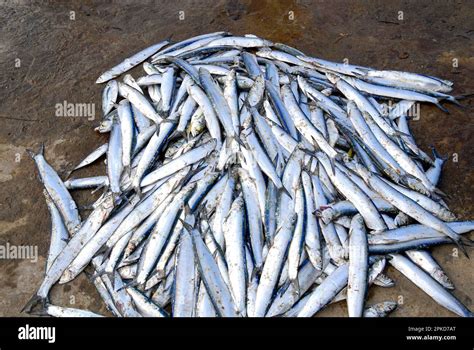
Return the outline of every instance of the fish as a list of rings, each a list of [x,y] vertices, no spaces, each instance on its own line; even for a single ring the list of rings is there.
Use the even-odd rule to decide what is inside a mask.
[[[100,203],[96,207],[89,216],[82,224],[58,255],[49,268],[40,286],[36,292],[25,306],[23,310],[30,310],[39,304],[44,306],[48,301],[49,292],[52,287],[60,278],[62,274],[78,254],[87,241],[92,236],[98,231],[110,214],[113,208],[113,197],[112,193],[108,193],[107,195],[99,199]]]
[[[193,317],[197,300],[198,281],[193,248],[191,235],[183,230],[181,230],[179,236],[179,244],[176,259],[176,273],[173,291],[173,308],[172,313],[174,317]]]
[[[41,180],[45,189],[61,215],[70,235],[72,235],[78,230],[82,223],[77,205],[61,179],[57,173],[46,160],[44,156],[44,146],[41,146],[39,153],[35,154],[32,150],[28,150],[29,154],[35,162]]]
[[[118,87],[119,95],[130,101],[130,103],[136,107],[144,116],[148,118],[152,121],[157,124],[161,123],[163,119],[152,104],[148,98],[144,96],[141,92],[123,83],[118,82]]]
[[[46,271],[48,271],[54,261],[67,244],[69,237],[69,233],[66,227],[59,211],[50,197],[47,191],[45,189],[43,192],[46,202],[51,218],[51,239],[48,254],[46,266]]]
[[[332,273],[318,286],[312,291],[301,310],[297,315],[297,317],[311,317],[323,307],[329,303],[333,297],[343,289],[348,284],[348,264],[344,264],[340,266]]]
[[[278,281],[278,277],[282,268],[294,230],[297,218],[296,213],[282,223],[282,226],[280,226],[267,255],[262,271],[257,291],[255,302],[254,317],[262,317],[266,315],[268,308],[270,304],[272,295]]]
[[[68,190],[74,190],[88,188],[92,188],[105,187],[109,185],[109,178],[106,176],[95,176],[93,177],[79,178],[69,179],[64,182],[64,184]]]
[[[471,317],[474,315],[463,304],[419,267],[408,259],[398,254],[390,254],[389,263],[395,268],[403,274],[439,304],[457,315],[464,317]]]
[[[104,316],[90,311],[74,308],[70,308],[53,305],[50,304],[46,306],[45,313],[50,316],[55,317],[106,317]]]
[[[349,317],[362,317],[364,308],[365,295],[367,291],[368,279],[368,251],[367,234],[365,231],[364,221],[359,213],[352,218],[351,225],[349,247],[349,263],[348,276],[347,299],[348,311]]]
[[[363,317],[385,317],[392,312],[398,307],[398,303],[390,301],[386,301],[384,302],[375,304],[369,307],[368,307],[364,310]]]
[[[118,85],[116,80],[110,80],[106,85],[106,86],[103,91],[102,100],[102,111],[104,116],[108,114],[111,111],[115,104],[118,96]]]
[[[247,273],[245,268],[246,262],[246,258],[244,240],[244,201],[242,196],[238,196],[233,202],[223,224],[223,232],[225,240],[225,256],[228,267],[230,287],[237,312],[243,316],[246,314]]]
[[[164,47],[169,44],[169,40],[165,40],[160,42],[146,48],[142,50],[127,58],[117,65],[103,73],[96,81],[97,84],[103,83],[108,81],[128,71],[134,67],[138,65],[147,59],[158,51]]]

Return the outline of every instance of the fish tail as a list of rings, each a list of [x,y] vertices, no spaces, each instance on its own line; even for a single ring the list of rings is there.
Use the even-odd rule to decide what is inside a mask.
[[[430,146],[430,147],[432,151],[433,156],[437,159],[441,159],[441,160],[445,161],[449,159],[449,155],[447,155],[443,156],[439,154],[433,145]]]
[[[191,232],[193,230],[193,226],[192,226],[180,218],[177,219],[181,222],[182,226],[187,230],[185,231]]]
[[[433,193],[434,193],[440,196],[445,198],[449,198],[449,196],[445,193],[439,189],[435,187],[433,191]]]
[[[26,151],[31,158],[34,159],[34,158],[36,154],[34,153],[35,152],[29,149],[26,149]]]
[[[174,132],[174,136],[173,134],[170,138],[174,137],[172,136],[180,137],[184,139],[188,139],[189,137],[189,135],[185,132],[187,131],[181,131],[177,130],[175,131]]]
[[[30,315],[41,316],[49,316],[48,311],[47,313],[47,308],[49,305],[50,304],[46,302],[43,308],[41,308],[41,309],[29,312]]]
[[[103,184],[99,186],[90,192],[92,193],[90,194],[93,194],[102,189],[104,189],[104,193],[106,193],[109,187],[110,186],[106,185]]]
[[[94,208],[93,204],[84,204],[86,205],[82,205],[78,206],[78,209],[81,210],[93,210]]]
[[[259,276],[261,273],[263,268],[263,264],[262,261],[259,265],[255,265],[253,269],[252,270],[250,278],[252,279],[256,276]]]
[[[466,245],[471,245],[472,243],[470,240],[466,241],[466,238],[461,236],[454,240],[454,241],[457,246],[465,256],[466,258],[470,259],[469,254],[468,254],[466,249]]]
[[[241,147],[245,147],[245,145],[241,139],[239,135],[235,134],[237,135],[235,135],[231,138],[236,141]]]
[[[316,154],[313,152],[303,147],[304,146],[297,145],[297,149],[296,147],[295,150],[298,149],[308,155],[317,159]]]
[[[285,194],[292,199],[293,199],[293,197],[290,193],[286,188],[284,185],[282,186],[278,189],[278,191],[283,193]]]
[[[107,253],[108,249],[107,245],[105,244],[103,244],[98,250],[95,255],[97,256],[99,255],[101,255],[108,256],[104,254]]]
[[[72,173],[77,169],[75,168],[64,172],[64,178],[67,179],[69,178]]]
[[[125,166],[124,165],[123,172],[123,173],[127,174],[128,177],[130,177],[131,173],[131,166],[129,165]]]
[[[334,177],[335,173],[335,160],[333,158],[329,158],[330,163],[331,167],[332,174]]]
[[[41,296],[36,293],[29,299],[29,300],[21,310],[20,312],[22,313],[24,312],[29,313],[33,312],[31,311],[38,306],[40,306],[40,310],[44,310],[46,306],[48,301],[47,298]]]
[[[456,99],[459,97],[455,96],[450,96],[446,98],[446,101],[448,101],[463,109],[467,108]]]
[[[447,109],[438,102],[439,103],[435,103],[436,108],[437,107],[444,112],[448,114],[450,114],[449,110]]]
[[[120,291],[124,289],[134,287],[139,285],[139,283],[137,281],[133,280],[121,286],[120,288],[116,289],[116,291]],[[114,287],[115,289],[115,286]]]
[[[140,199],[143,197],[143,193],[142,193],[140,185],[139,185],[135,187],[134,188],[134,189],[137,195]]]
[[[31,158],[34,159],[35,156],[39,154],[40,155],[44,155],[44,142],[42,142],[38,151],[38,153],[36,153],[30,149],[26,149],[26,151]]]
[[[455,99],[464,99],[469,97],[474,96],[474,92],[470,92],[468,93],[462,94],[454,96],[452,97]]]
[[[301,290],[300,289],[298,278],[294,278],[296,279],[291,280],[291,285],[292,285],[294,289],[294,292],[299,298]]]
[[[283,295],[287,290],[291,283],[287,280],[280,288],[277,293],[279,293],[279,295]]]
[[[73,280],[76,276],[74,274],[70,273],[68,269],[66,269],[63,273],[59,281],[58,280],[58,284],[64,284],[69,282]]]
[[[156,274],[159,279],[162,280],[166,277],[166,269],[164,268],[160,268],[156,270]]]
[[[394,134],[396,135],[394,136],[405,137],[411,137],[413,136],[407,133],[401,132],[403,131],[396,130]],[[449,113],[447,110],[446,111]]]
[[[98,278],[99,278],[105,274],[106,274],[106,271],[104,270],[99,270],[101,271],[96,271],[90,278],[92,281]]]
[[[465,236],[461,236],[460,238],[463,245],[470,247],[473,247],[474,245],[474,241]]]

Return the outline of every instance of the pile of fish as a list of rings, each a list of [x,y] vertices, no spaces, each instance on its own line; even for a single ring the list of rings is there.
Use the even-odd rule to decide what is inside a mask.
[[[251,35],[237,36],[220,32],[198,36],[176,43],[164,41],[143,50],[101,75],[96,83],[106,83],[102,99],[103,119],[96,131],[110,134],[109,141],[92,152],[74,170],[80,169],[106,156],[106,175],[62,180],[40,152],[33,155],[41,179],[52,220],[51,242],[44,280],[24,310],[58,316],[99,316],[89,311],[50,305],[48,295],[52,286],[72,281],[85,269],[111,313],[117,316],[230,317],[312,316],[331,303],[346,302],[349,317],[379,317],[388,315],[398,304],[392,301],[366,306],[367,290],[372,286],[391,287],[395,282],[383,272],[391,265],[446,309],[464,317],[472,314],[450,291],[455,287],[427,249],[435,245],[455,243],[464,253],[471,240],[461,235],[474,229],[474,221],[457,221],[437,186],[445,160],[433,151],[433,158],[418,147],[409,129],[410,111],[423,101],[445,109],[440,102],[458,103],[450,93],[453,82],[418,74],[369,68],[314,58],[288,46]],[[92,188],[96,193],[87,218],[82,217],[69,191]],[[145,74],[137,79],[126,73],[120,81],[115,78],[141,64]]]

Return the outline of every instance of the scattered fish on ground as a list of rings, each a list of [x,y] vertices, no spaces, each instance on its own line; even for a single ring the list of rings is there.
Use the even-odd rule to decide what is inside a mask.
[[[417,146],[409,128],[410,108],[416,103],[430,103],[445,111],[444,102],[458,102],[449,94],[454,83],[426,75],[343,64],[310,57],[293,48],[250,35],[236,36],[226,32],[215,32],[173,43],[166,39],[133,55],[101,75],[95,83],[106,83],[102,96],[103,119],[96,131],[110,134],[109,142],[97,148],[67,174],[80,169],[106,156],[105,171],[92,177],[61,179],[43,155],[43,146],[38,154],[29,151],[37,166],[52,220],[50,252],[43,282],[23,310],[33,313],[58,317],[100,317],[90,311],[63,307],[49,303],[49,292],[56,283],[67,283],[86,270],[112,315],[123,317],[261,317],[284,316],[311,317],[331,303],[345,301],[351,317],[384,317],[396,309],[397,303],[388,301],[370,306],[366,304],[368,290],[374,286],[392,287],[394,283],[383,271],[390,264],[439,304],[461,317],[473,315],[451,292],[455,286],[428,250],[434,245],[454,243],[465,252],[471,242],[464,234],[474,229],[474,221],[459,221],[444,200],[445,194],[437,188],[444,161],[434,150],[434,159]],[[87,206],[88,216],[79,209],[69,191],[92,190],[103,194]],[[126,72],[142,63],[145,75],[134,78]]]

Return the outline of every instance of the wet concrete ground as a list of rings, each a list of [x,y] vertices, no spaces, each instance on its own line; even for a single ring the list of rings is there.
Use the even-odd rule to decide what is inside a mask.
[[[454,81],[456,94],[474,92],[474,68],[474,6],[472,2],[452,1],[354,1],[222,1],[142,1],[139,5],[129,1],[99,4],[89,1],[82,5],[59,1],[49,5],[39,2],[1,2],[0,62],[2,73],[0,77],[0,244],[33,245],[38,247],[40,257],[36,263],[25,260],[0,260],[0,316],[18,316],[20,310],[42,281],[49,240],[50,219],[33,163],[26,153],[27,148],[37,150],[41,142],[45,143],[47,160],[62,174],[107,139],[93,131],[100,113],[101,86],[93,83],[102,72],[138,50],[171,36],[175,41],[211,31],[226,30],[238,34],[252,33],[271,40],[291,45],[311,55],[337,61],[347,58],[350,63],[429,74]],[[422,105],[420,120],[412,122],[412,130],[421,146],[426,150],[433,144],[441,154],[450,155],[439,187],[451,197],[447,200],[451,208],[462,219],[474,219],[473,193],[474,173],[472,99],[465,99],[463,109],[449,105],[449,115],[431,106]],[[369,304],[386,300],[404,300],[393,316],[450,316],[454,315],[439,306],[409,281],[391,268],[387,272],[396,282],[396,286],[389,289],[374,287],[369,291]],[[433,249],[433,253],[457,287],[454,293],[466,306],[473,310],[474,284],[473,263],[449,245]],[[53,289],[51,300],[59,305],[83,308],[102,313],[106,311],[94,288],[82,274],[74,282]],[[55,116],[55,105],[63,102],[95,104],[96,120]],[[343,302],[321,311],[320,316],[345,316],[347,311]],[[92,175],[101,172],[99,165],[86,169],[77,175]],[[79,203],[86,204],[87,193],[74,194]]]

